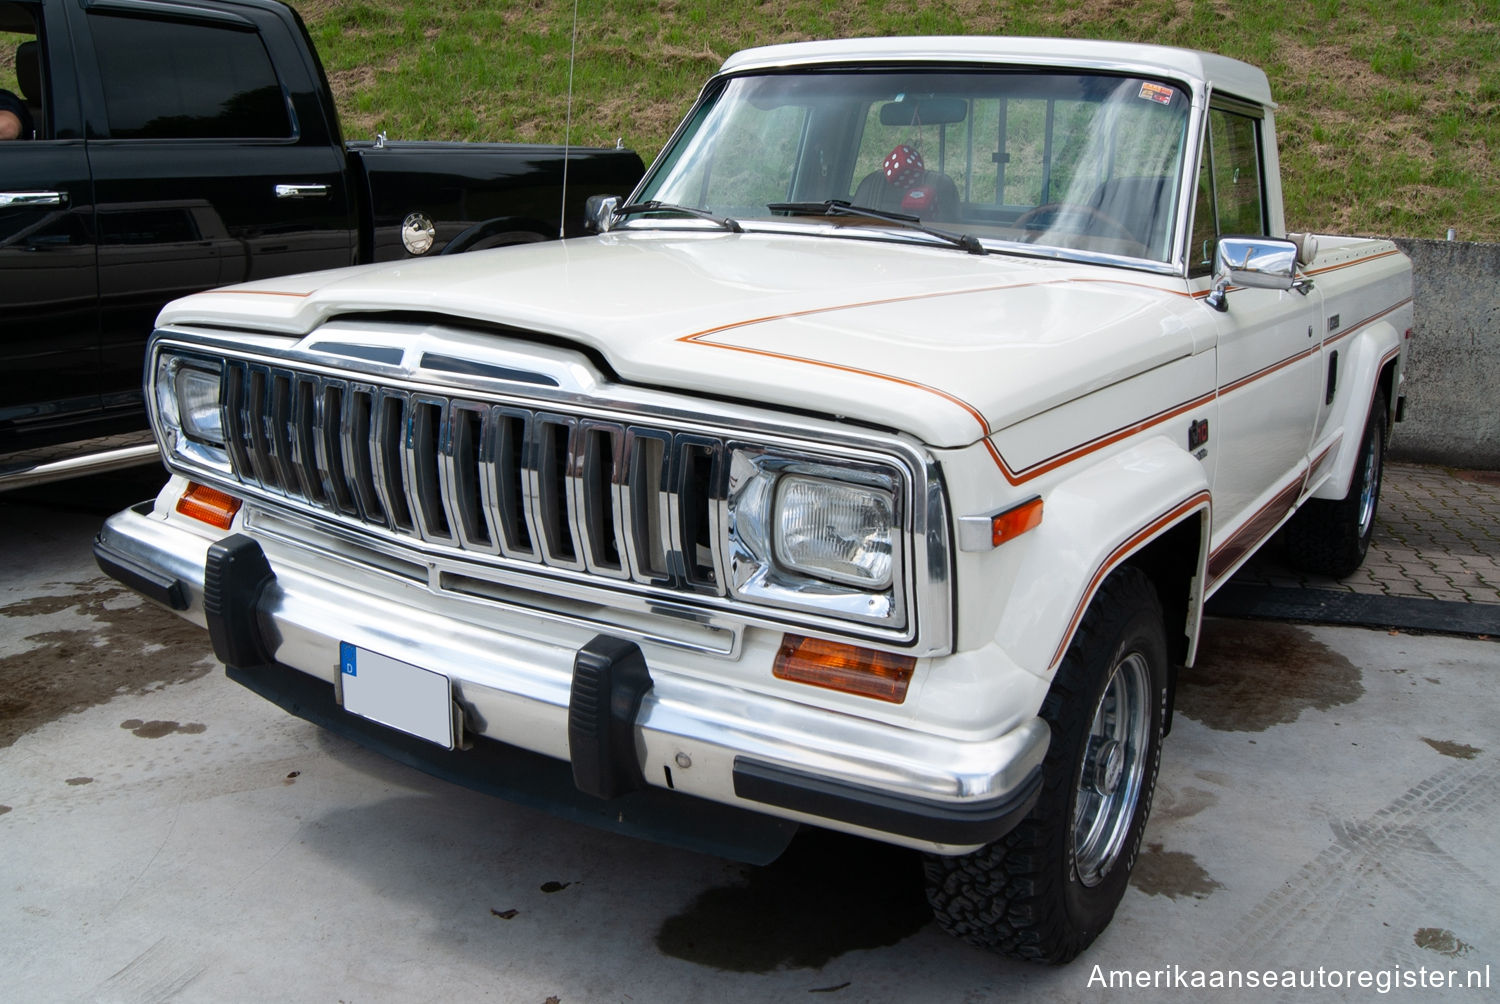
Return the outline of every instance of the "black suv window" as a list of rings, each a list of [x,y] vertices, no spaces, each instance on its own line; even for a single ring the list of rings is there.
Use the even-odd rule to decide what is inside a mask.
[[[0,133],[3,137],[25,140],[46,138],[48,134],[44,115],[44,73],[42,68],[41,9],[16,3],[0,2],[0,93],[0,110],[8,113],[7,124],[19,133]]]
[[[215,25],[98,14],[89,17],[107,108],[110,135],[115,138],[286,138],[292,133],[282,90],[260,37],[253,31]]]

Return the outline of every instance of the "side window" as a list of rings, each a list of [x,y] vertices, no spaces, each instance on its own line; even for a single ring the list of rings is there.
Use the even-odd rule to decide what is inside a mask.
[[[20,140],[43,139],[50,135],[47,125],[40,10],[29,4],[0,3],[0,140]]]
[[[1215,197],[1221,234],[1261,235],[1265,233],[1258,136],[1258,122],[1250,117],[1212,109],[1210,115]]]
[[[1189,276],[1208,275],[1212,273],[1217,239],[1219,231],[1214,205],[1212,179],[1209,159],[1206,154],[1201,160],[1195,205],[1193,231],[1189,253]]]
[[[1189,261],[1191,277],[1212,273],[1218,236],[1228,234],[1261,235],[1266,233],[1259,139],[1259,123],[1255,118],[1213,108],[1209,115],[1209,137],[1201,159]]]
[[[261,39],[255,32],[210,24],[147,19],[98,13],[89,16],[106,104],[110,135],[114,138],[287,138],[292,132],[284,96]]]

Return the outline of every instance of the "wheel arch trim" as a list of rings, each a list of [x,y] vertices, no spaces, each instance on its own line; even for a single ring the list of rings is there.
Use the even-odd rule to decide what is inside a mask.
[[[1174,529],[1190,525],[1196,516],[1198,523],[1198,552],[1194,560],[1194,575],[1190,578],[1187,595],[1177,598],[1161,595],[1164,613],[1168,611],[1174,599],[1182,599],[1185,643],[1181,652],[1183,664],[1191,666],[1196,650],[1204,600],[1202,585],[1208,554],[1208,524],[1211,512],[1211,493],[1205,489],[1177,504],[1125,539],[1099,564],[1080,598],[1065,632],[1049,663],[1048,672],[1054,672],[1064,656],[1086,611],[1109,574],[1149,549]],[[1148,571],[1148,576],[1157,584],[1160,595],[1162,581]],[[1169,649],[1173,640],[1169,637]]]
[[[1308,485],[1307,497],[1337,500],[1347,493],[1359,456],[1364,427],[1373,408],[1375,396],[1383,391],[1388,394],[1388,406],[1393,409],[1400,388],[1404,332],[1382,316],[1339,339],[1339,352],[1344,353],[1339,382],[1351,388],[1367,389],[1367,394],[1357,390],[1343,395],[1323,427],[1325,435],[1312,449],[1313,456],[1341,436],[1342,441],[1330,463],[1314,469],[1314,475],[1323,475],[1318,483]],[[1325,353],[1334,341],[1325,343]],[[1388,436],[1389,427],[1381,432]]]

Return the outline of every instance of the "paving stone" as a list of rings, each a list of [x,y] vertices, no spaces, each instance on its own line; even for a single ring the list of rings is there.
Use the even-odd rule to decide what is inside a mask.
[[[1236,574],[1235,583],[1403,597],[1422,597],[1500,605],[1500,486],[1479,481],[1475,473],[1421,465],[1392,463],[1387,465],[1374,536],[1364,566],[1343,582],[1300,572],[1283,561],[1274,543]]]

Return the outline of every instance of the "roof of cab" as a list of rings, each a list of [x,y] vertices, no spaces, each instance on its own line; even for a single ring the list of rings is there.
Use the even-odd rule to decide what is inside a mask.
[[[729,57],[719,72],[726,73],[825,64],[876,62],[885,64],[946,62],[993,63],[998,65],[1062,67],[1178,79],[1196,90],[1203,85],[1255,103],[1274,107],[1266,74],[1258,68],[1241,61],[1206,52],[1154,45],[1094,40],[981,36],[951,36],[943,37],[883,37],[791,43],[746,49]]]

